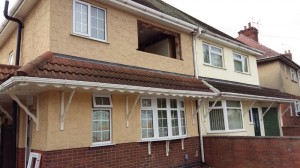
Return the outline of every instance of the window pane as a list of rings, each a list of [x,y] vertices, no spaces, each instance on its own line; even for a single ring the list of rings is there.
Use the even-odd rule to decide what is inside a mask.
[[[92,17],[96,17],[97,19],[97,8],[93,7],[91,9],[91,15]]]
[[[241,56],[236,54],[233,54],[235,59],[239,59],[240,61],[241,57]]]
[[[105,11],[100,9],[98,9],[98,18],[102,19],[103,21],[105,18]]]
[[[211,46],[211,50],[213,51],[221,54],[222,52],[223,51],[219,48],[218,48]]]
[[[222,67],[223,67],[222,56],[211,53],[211,64],[215,66]]]
[[[97,29],[93,28],[91,30],[91,37],[96,38],[97,38]]]
[[[203,48],[204,62],[206,63],[210,63],[209,52],[209,46],[205,44],[203,44]]]
[[[110,97],[95,97],[95,101],[96,105],[110,105]]]
[[[226,101],[227,105],[227,107],[241,107],[240,101]]]
[[[230,130],[239,129],[243,129],[242,118],[241,110],[239,109],[227,109],[228,118],[228,122],[229,128]]]
[[[225,130],[224,116],[223,109],[214,109],[212,110],[211,110],[209,114],[210,120],[210,129],[213,130]]]
[[[185,112],[184,111],[180,111],[181,125],[181,127],[182,135],[186,135],[186,128],[185,117],[185,113],[184,115]]]
[[[160,108],[166,108],[166,99],[164,98],[158,98],[157,101],[157,107]]]
[[[101,142],[110,141],[110,110],[94,110],[93,113],[93,142]]]
[[[244,59],[244,72],[248,72],[248,61],[246,57]]]
[[[142,107],[151,107],[151,99],[142,99]]]
[[[141,121],[142,119],[142,138],[149,138],[154,137],[153,124],[153,111],[151,110],[142,110],[142,114],[141,117],[142,115]]]
[[[234,63],[235,71],[242,72],[243,72],[242,63],[241,61],[235,60],[234,59]]]
[[[170,104],[171,108],[177,108],[177,100],[175,99],[170,99]]]
[[[184,108],[184,101],[180,101],[180,107],[183,108]]]
[[[222,102],[220,101],[218,101],[215,105],[214,107],[221,107],[222,106]],[[215,102],[216,101],[210,101],[209,103],[209,107],[212,107]]]
[[[168,136],[168,131],[167,116],[167,111],[165,110],[158,110],[158,116],[159,116],[158,120],[159,136],[159,137],[163,137]]]
[[[179,135],[179,130],[178,121],[178,117],[177,110],[172,110],[171,112],[171,116],[172,130],[172,135],[174,136]]]
[[[105,40],[105,32],[102,30],[98,29],[98,37],[96,38],[103,40]]]

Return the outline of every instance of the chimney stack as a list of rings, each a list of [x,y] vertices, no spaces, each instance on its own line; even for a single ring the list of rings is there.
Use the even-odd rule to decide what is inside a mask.
[[[285,49],[285,53],[283,55],[289,59],[292,60],[292,54],[290,50],[288,50],[286,51]]]
[[[248,37],[256,41],[256,42],[260,42],[258,40],[258,30],[254,27],[252,27],[250,21],[248,24],[248,29],[245,25],[244,28],[245,29],[238,32],[239,35],[243,34],[243,35]]]

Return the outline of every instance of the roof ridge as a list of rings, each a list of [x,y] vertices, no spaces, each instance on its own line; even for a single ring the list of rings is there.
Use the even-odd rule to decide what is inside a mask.
[[[30,62],[26,64],[16,71],[15,74],[17,76],[28,76],[28,75],[33,73],[33,71],[35,71],[38,67],[39,66],[54,56],[53,52],[47,51],[45,52],[36,58],[34,59]]]

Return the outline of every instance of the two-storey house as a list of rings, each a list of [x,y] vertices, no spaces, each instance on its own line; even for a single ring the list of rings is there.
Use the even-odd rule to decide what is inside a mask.
[[[257,58],[257,63],[259,80],[261,86],[276,89],[293,95],[298,97],[300,89],[299,80],[299,74],[300,66],[292,60],[292,55],[290,50],[286,51],[283,55],[259,43],[258,36],[258,30],[249,23],[248,27],[245,26],[244,29],[239,32],[237,39],[246,44],[254,48],[264,51],[263,55]],[[299,136],[300,121],[298,112],[300,112],[300,110],[298,106],[298,102],[289,104],[282,104],[278,106],[281,112],[282,119],[282,123],[283,135],[294,135]]]

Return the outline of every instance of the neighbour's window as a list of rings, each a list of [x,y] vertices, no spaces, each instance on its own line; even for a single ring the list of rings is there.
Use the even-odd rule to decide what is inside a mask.
[[[212,102],[214,101],[209,102],[209,107],[210,113],[209,111],[210,130],[213,131],[224,131],[239,130],[243,129],[242,111],[241,107],[241,103],[242,102],[238,101],[222,100],[224,101]]]
[[[184,102],[185,101],[171,98],[141,98],[141,121],[142,135],[142,139],[150,139],[169,138],[181,136],[186,136],[186,123],[184,106]]]
[[[74,0],[73,19],[73,33],[89,37],[95,39],[103,41],[107,41],[106,36],[106,10],[102,8],[96,7],[88,3],[82,1],[76,0]]]
[[[291,80],[297,82],[297,74],[295,70],[291,68],[290,67]]]
[[[249,72],[248,65],[248,57],[238,54],[234,53],[233,55],[234,65],[235,71],[240,72],[247,73]]]
[[[92,128],[93,138],[93,144],[95,145],[100,144],[111,143],[111,108],[112,106],[111,101],[111,97],[109,96],[102,96],[94,95],[93,100],[93,104],[94,106],[92,114],[93,130]]]
[[[300,101],[296,101],[295,104],[295,106],[296,116],[300,116]]]
[[[203,44],[203,49],[204,63],[207,64],[214,66],[223,68],[223,52],[222,48],[221,48],[207,44]]]
[[[145,52],[159,55],[176,59],[181,59],[180,37],[180,34],[165,30],[149,24],[139,21],[138,22],[138,50],[141,51]]]
[[[9,55],[8,61],[8,65],[15,65],[14,60],[14,54],[12,51]]]

